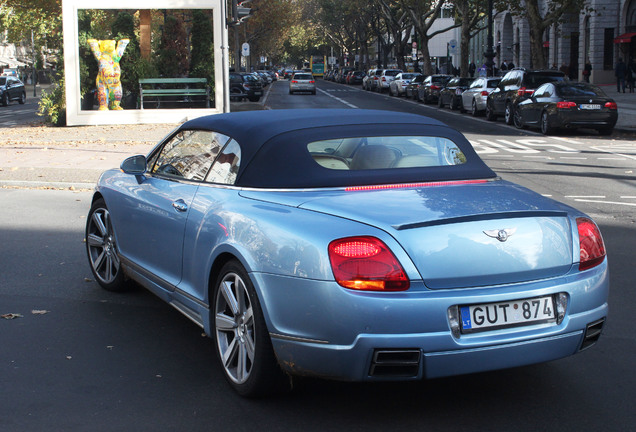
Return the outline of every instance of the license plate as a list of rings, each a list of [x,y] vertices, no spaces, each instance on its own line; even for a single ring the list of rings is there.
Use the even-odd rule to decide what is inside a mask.
[[[545,296],[536,298],[517,300],[504,302],[492,303],[464,306],[460,307],[462,326],[462,332],[465,333],[488,330],[493,330],[499,328],[520,326],[540,323],[549,322],[555,319],[555,308],[552,296]]]
[[[256,96],[258,96],[262,95],[262,92],[254,92],[255,97]]]
[[[580,109],[589,110],[599,110],[601,109],[601,105],[599,104],[581,104],[580,107]]]

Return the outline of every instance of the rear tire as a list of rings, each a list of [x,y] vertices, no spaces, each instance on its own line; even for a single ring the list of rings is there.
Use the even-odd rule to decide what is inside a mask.
[[[276,360],[267,328],[255,289],[246,271],[238,261],[230,261],[221,268],[213,293],[213,306],[214,338],[218,357],[229,384],[241,395],[247,397],[258,397],[285,390],[291,390],[291,382],[289,376],[282,371]]]
[[[479,110],[478,112],[476,101],[473,99],[471,106],[471,114],[474,118],[475,117],[479,116]]]

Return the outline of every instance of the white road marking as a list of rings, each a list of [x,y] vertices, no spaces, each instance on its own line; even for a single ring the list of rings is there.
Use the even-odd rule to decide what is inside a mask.
[[[326,91],[321,89],[317,89],[317,90],[326,95],[352,108],[356,109],[360,108],[359,107],[348,102],[338,97],[334,96]]]
[[[608,201],[597,200],[585,199],[575,199],[575,201],[580,202],[597,203],[614,205],[618,205],[631,206],[636,207],[636,203],[628,203],[624,202]]]

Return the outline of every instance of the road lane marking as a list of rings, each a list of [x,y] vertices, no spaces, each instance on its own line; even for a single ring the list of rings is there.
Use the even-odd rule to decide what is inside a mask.
[[[552,136],[551,138],[553,139],[562,141],[574,144],[578,144],[580,145],[584,144],[580,142],[575,140],[560,137]]]
[[[593,203],[597,203],[615,205],[619,205],[636,207],[636,203],[628,203],[624,202],[608,201],[597,200],[587,199],[576,199],[573,201],[582,202]]]
[[[321,89],[317,89],[317,90],[326,95],[352,108],[356,109],[360,108],[359,107],[348,102],[340,98],[333,95],[326,91]]]

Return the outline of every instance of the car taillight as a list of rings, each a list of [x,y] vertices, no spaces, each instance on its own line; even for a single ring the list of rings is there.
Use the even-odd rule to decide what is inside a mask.
[[[577,104],[575,102],[567,101],[559,101],[561,102],[557,102],[557,108],[560,109],[567,109],[576,108]]]
[[[344,238],[332,241],[328,247],[329,257],[333,273],[338,284],[349,289],[365,291],[403,291],[409,288],[409,281],[402,267],[395,256],[383,242],[375,237],[362,236]]]
[[[617,108],[617,104],[614,102],[609,102],[605,103],[604,107],[610,109],[616,110]]]
[[[438,90],[441,88],[435,85],[431,85],[430,88],[432,90]]]
[[[599,265],[604,259],[606,255],[606,252],[604,244],[600,231],[595,223],[591,219],[585,218],[576,218],[579,236],[580,254],[579,270],[585,270]]]
[[[251,84],[244,83],[243,85],[244,89],[249,90],[251,86],[249,85]]]
[[[316,83],[314,82],[316,81],[312,80],[310,81],[309,82],[309,83],[314,84]]]
[[[296,80],[292,80],[291,83],[296,83],[297,85],[298,81]]]
[[[525,88],[526,87],[521,87],[518,91],[518,96],[531,96],[534,92],[534,90]]]
[[[482,91],[481,94],[481,96],[487,97],[489,94],[489,92],[487,91]]]

